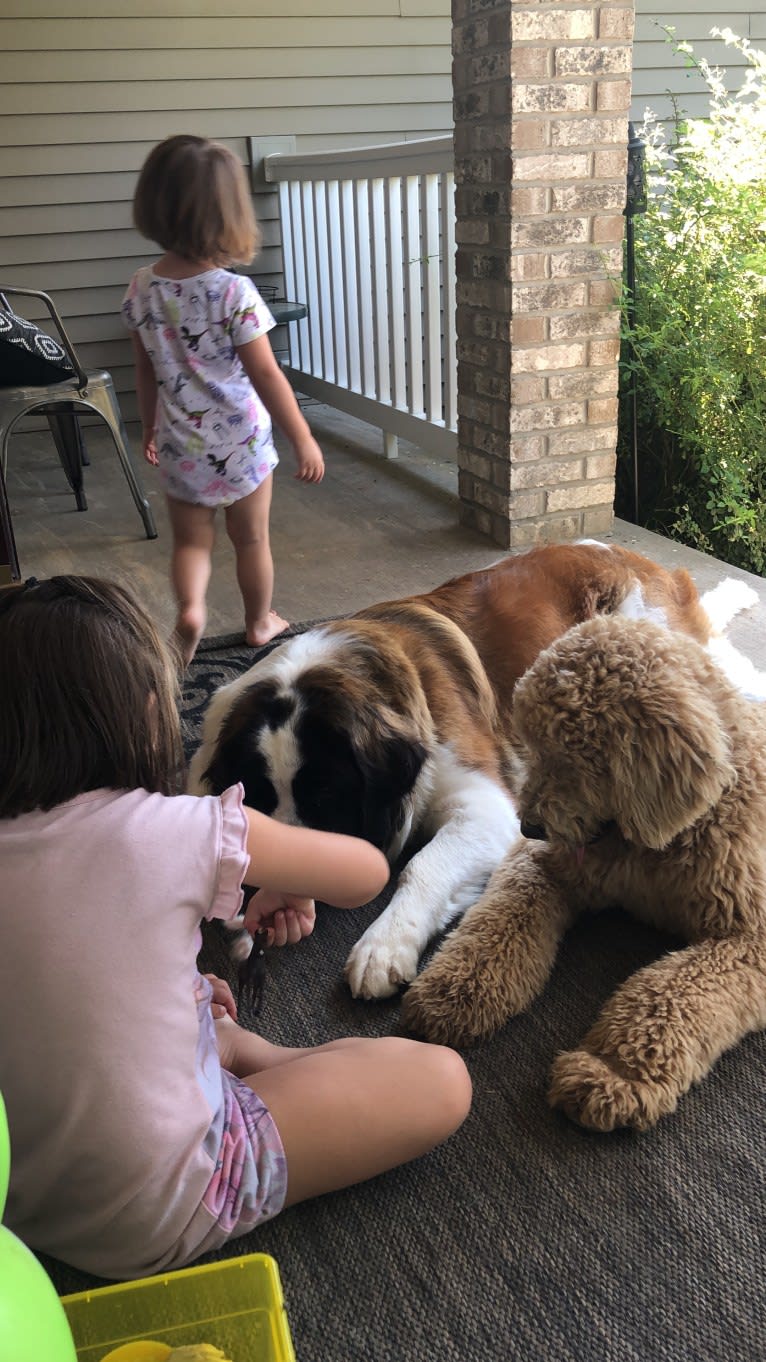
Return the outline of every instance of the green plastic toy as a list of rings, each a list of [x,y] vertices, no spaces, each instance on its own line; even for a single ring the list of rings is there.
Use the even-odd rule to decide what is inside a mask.
[[[0,1225],[0,1358],[21,1362],[71,1362],[77,1362],[74,1343],[63,1307],[46,1272],[30,1250],[5,1226]],[[10,1174],[10,1142],[5,1105],[0,1093],[0,1219],[4,1210]]]

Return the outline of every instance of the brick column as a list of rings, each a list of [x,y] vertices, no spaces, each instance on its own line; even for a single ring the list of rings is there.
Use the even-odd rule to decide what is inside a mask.
[[[613,521],[619,315],[613,300],[621,282],[634,0],[590,0],[583,3],[519,0],[452,0],[457,234],[458,455],[461,520],[507,548],[605,533]]]

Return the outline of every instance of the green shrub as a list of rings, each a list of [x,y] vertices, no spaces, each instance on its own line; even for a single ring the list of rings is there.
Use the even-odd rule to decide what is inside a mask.
[[[632,324],[626,319],[623,334],[616,512],[752,572],[766,574],[766,55],[726,30],[713,32],[744,53],[748,63],[739,90],[729,95],[718,70],[695,58],[689,44],[675,44],[702,73],[712,96],[710,119],[685,119],[677,112],[669,141],[663,127],[650,115],[638,133],[646,141],[647,211],[634,217],[636,283]],[[634,516],[632,402],[635,385],[638,435],[639,508]]]

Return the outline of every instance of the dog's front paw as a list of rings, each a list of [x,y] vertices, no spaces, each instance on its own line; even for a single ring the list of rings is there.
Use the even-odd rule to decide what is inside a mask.
[[[633,1079],[620,1072],[618,1067],[608,1059],[584,1050],[577,1050],[562,1054],[554,1061],[549,1092],[550,1104],[559,1107],[573,1120],[592,1131],[609,1132],[620,1127],[630,1127],[639,1130],[649,1129],[663,1115],[673,1110],[677,1098],[653,1082]]]
[[[437,1043],[465,1046],[493,1033],[508,1019],[509,1009],[488,984],[486,976],[472,950],[448,942],[406,992],[402,1007],[402,1023],[414,1033]]]
[[[350,953],[344,971],[345,977],[353,996],[366,999],[380,999],[392,996],[405,984],[414,978],[417,971],[420,952],[420,942],[413,938],[391,941],[386,933],[375,930],[378,924],[374,923],[356,944]]]

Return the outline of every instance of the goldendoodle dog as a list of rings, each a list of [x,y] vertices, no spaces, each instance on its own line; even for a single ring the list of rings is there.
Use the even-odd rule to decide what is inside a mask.
[[[766,705],[743,698],[696,641],[646,622],[613,616],[594,619],[572,629],[541,654],[516,687],[513,718],[520,760],[518,797],[523,838],[511,849],[489,885],[404,998],[403,1019],[409,1028],[434,1040],[461,1045],[488,1035],[530,1004],[548,980],[561,936],[579,914],[616,906],[691,943],[633,974],[610,999],[577,1050],[558,1055],[553,1067],[549,1101],[586,1127],[605,1132],[624,1125],[644,1130],[675,1108],[680,1096],[704,1077],[717,1058],[747,1033],[766,1026]]]

